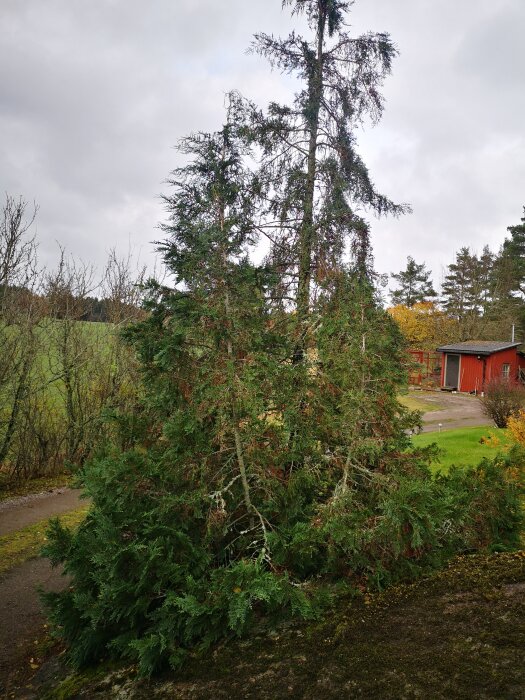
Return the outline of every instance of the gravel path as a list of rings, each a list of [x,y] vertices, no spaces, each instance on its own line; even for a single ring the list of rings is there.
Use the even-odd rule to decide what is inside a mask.
[[[65,488],[59,488],[47,492],[10,499],[0,502],[0,536],[5,535],[44,520],[79,508],[84,502],[80,500],[81,490]]]
[[[492,420],[482,413],[480,400],[473,396],[461,394],[451,394],[444,392],[434,393],[414,392],[414,398],[431,406],[443,406],[438,410],[432,410],[423,414],[423,432],[434,432],[439,430],[439,424],[441,424],[441,430],[447,430],[487,425],[494,425]]]

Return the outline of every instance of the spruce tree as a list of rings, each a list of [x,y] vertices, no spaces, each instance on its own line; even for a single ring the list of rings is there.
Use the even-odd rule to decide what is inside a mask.
[[[297,364],[304,359],[314,283],[322,280],[327,271],[340,263],[347,243],[354,236],[359,236],[367,226],[357,211],[363,208],[379,215],[398,214],[408,211],[407,205],[397,205],[376,190],[367,168],[357,151],[356,131],[368,117],[375,124],[383,113],[383,100],[380,91],[384,78],[389,74],[396,50],[388,34],[371,32],[354,38],[347,32],[346,13],[352,3],[341,0],[284,0],[283,6],[290,7],[293,14],[306,16],[312,36],[304,38],[294,32],[284,39],[262,34],[256,35],[253,50],[268,58],[269,62],[283,72],[297,75],[304,85],[291,105],[270,104],[267,115],[256,114],[259,137],[264,150],[263,168],[273,188],[268,214],[271,218],[267,225],[272,242],[271,255],[286,285],[296,317],[296,346],[294,360]]]
[[[371,32],[354,38],[348,31],[346,16],[351,3],[341,0],[285,0],[282,7],[290,7],[293,14],[306,16],[311,35],[303,37],[294,32],[284,39],[264,34],[256,35],[252,49],[267,58],[272,66],[298,77],[302,84],[291,105],[271,103],[266,113],[254,112],[253,123],[263,152],[262,177],[271,185],[266,215],[260,226],[271,242],[269,260],[278,278],[273,294],[280,305],[293,313],[292,335],[293,386],[286,418],[290,439],[290,466],[302,463],[313,444],[315,431],[309,423],[311,396],[311,359],[316,352],[313,330],[318,322],[317,299],[325,293],[325,283],[334,269],[341,266],[345,251],[352,249],[362,275],[369,275],[369,228],[361,213],[367,211],[380,215],[399,215],[409,210],[408,206],[395,204],[376,189],[368,170],[357,149],[356,131],[368,119],[375,124],[383,113],[382,83],[390,72],[396,50],[388,34]]]
[[[519,295],[522,299],[525,294],[525,207],[524,207],[521,223],[513,226],[509,226],[507,230],[510,234],[510,237],[506,239],[503,245],[502,255],[511,261],[512,277],[512,287],[509,291],[515,295]]]
[[[493,280],[495,261],[496,257],[486,244],[483,249],[481,254],[478,259],[478,268],[475,282],[473,286],[475,295],[479,301],[479,306],[483,315],[487,314],[493,300]]]
[[[524,338],[525,330],[525,305],[524,301],[525,287],[525,207],[524,214],[519,225],[507,227],[511,237],[506,238],[494,262],[492,280],[492,292],[493,302],[490,309],[490,317],[492,325],[497,329],[500,337],[505,338],[509,337],[513,324],[520,340]]]
[[[456,255],[456,260],[448,266],[448,273],[445,277],[442,287],[442,304],[447,313],[457,321],[458,327],[458,334],[461,340],[478,339],[483,336],[485,327],[487,323],[487,313],[491,300],[491,283],[493,263],[493,257],[489,250],[486,246],[480,258],[467,247],[463,247]]]
[[[430,279],[431,271],[427,270],[425,263],[417,264],[411,256],[408,256],[406,269],[402,270],[398,273],[392,273],[391,277],[398,282],[400,288],[391,292],[391,300],[394,305],[400,304],[411,308],[414,304],[427,301],[436,296],[432,283]]]

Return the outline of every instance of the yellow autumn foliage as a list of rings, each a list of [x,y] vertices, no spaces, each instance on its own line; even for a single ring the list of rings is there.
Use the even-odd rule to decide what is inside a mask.
[[[525,447],[525,410],[521,409],[518,413],[512,416],[508,419],[507,426],[509,433],[515,442]]]
[[[433,351],[440,345],[454,340],[456,336],[456,322],[432,302],[420,302],[411,307],[399,305],[386,309],[397,323],[408,341],[411,348],[415,349]]]

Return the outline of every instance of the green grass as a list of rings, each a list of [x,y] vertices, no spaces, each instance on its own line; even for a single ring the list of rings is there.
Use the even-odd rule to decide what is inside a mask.
[[[58,346],[65,322],[60,320],[44,318],[35,329],[35,337],[38,348],[30,379],[32,390],[38,396],[42,398],[48,408],[60,414],[64,414],[64,383],[62,377],[62,367],[59,359]],[[81,348],[81,362],[100,364],[106,360],[111,362],[111,339],[114,328],[113,324],[81,321],[72,321],[70,330]],[[7,329],[0,327],[0,341],[3,333],[7,333],[8,338],[17,331],[11,328]],[[74,339],[70,345],[73,356],[77,352]],[[10,409],[6,403],[6,410]],[[0,404],[0,413],[2,408]]]
[[[49,520],[46,519],[40,522],[4,536],[0,537],[0,576],[29,559],[38,555],[47,538],[46,533]],[[65,527],[72,528],[78,526],[86,516],[89,506],[85,505],[80,508],[61,515],[60,520]]]
[[[56,344],[61,332],[62,320],[44,319],[40,325],[38,331],[40,342],[40,349],[35,366],[35,370],[39,376],[40,380],[45,386],[44,393],[48,401],[56,410],[63,412],[63,401],[64,383],[61,378],[55,379],[62,373]],[[110,350],[110,339],[113,328],[112,324],[75,321],[72,325],[73,331],[78,337],[78,341],[86,358],[81,361],[93,361],[93,355],[100,361]]]
[[[431,466],[437,471],[447,472],[451,465],[464,466],[475,466],[484,458],[493,458],[499,452],[503,451],[509,447],[511,443],[506,430],[485,426],[452,430],[439,433],[434,432],[414,436],[412,440],[415,447],[425,447],[433,443],[437,444],[440,449],[439,460]],[[489,438],[488,442],[481,440]]]

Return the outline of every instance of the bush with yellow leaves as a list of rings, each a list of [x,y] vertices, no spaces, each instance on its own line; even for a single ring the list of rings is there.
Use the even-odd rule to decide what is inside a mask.
[[[508,419],[507,425],[510,435],[515,442],[525,447],[525,409],[522,409]]]

